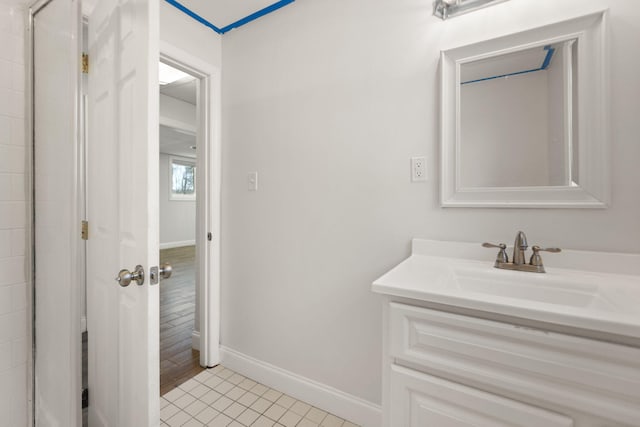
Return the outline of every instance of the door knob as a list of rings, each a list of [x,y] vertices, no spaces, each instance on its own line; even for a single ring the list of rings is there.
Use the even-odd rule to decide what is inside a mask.
[[[121,270],[118,275],[115,279],[121,287],[126,287],[130,284],[132,280],[137,282],[138,285],[143,285],[144,283],[145,275],[143,267],[141,265],[137,265],[132,273],[126,269]]]
[[[159,266],[159,274],[161,278],[166,279],[170,278],[172,274],[172,267],[169,263],[165,263]]]
[[[155,266],[150,268],[150,275],[151,285],[159,284],[159,278],[168,279],[172,274],[172,267],[169,263],[164,263],[159,267]]]

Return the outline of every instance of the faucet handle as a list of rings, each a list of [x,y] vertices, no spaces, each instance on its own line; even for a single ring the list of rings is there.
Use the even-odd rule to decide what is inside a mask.
[[[551,247],[553,248],[542,248],[536,245],[537,246],[533,246],[532,249],[534,252],[541,251],[549,252],[553,253],[557,253],[561,252],[561,248]]]
[[[507,247],[505,243],[495,244],[494,244],[486,242],[481,245],[486,248],[498,248],[500,249],[496,258],[496,264],[501,263],[508,263],[508,257],[506,253],[506,249]]]
[[[506,244],[502,243],[498,244],[494,244],[486,242],[481,244],[483,245],[482,246],[486,248],[495,248],[506,249]]]
[[[543,266],[542,259],[539,253],[541,251],[549,252],[553,253],[557,253],[562,252],[560,248],[551,247],[553,248],[541,248],[540,246],[534,245],[532,248],[533,252],[532,256],[531,256],[529,264],[534,266],[538,266],[542,267]]]

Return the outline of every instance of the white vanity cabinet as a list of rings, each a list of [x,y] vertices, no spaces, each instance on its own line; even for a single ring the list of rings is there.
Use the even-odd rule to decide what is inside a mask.
[[[481,318],[428,308],[388,298],[385,303],[384,427],[461,427],[466,426],[499,427],[640,427],[640,348],[595,340]]]

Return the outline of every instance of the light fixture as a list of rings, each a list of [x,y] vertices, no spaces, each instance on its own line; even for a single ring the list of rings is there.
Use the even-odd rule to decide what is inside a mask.
[[[482,8],[503,2],[508,0],[435,0],[433,4],[433,14],[438,17],[444,20],[448,18],[473,11]]]
[[[182,79],[186,77],[192,77],[186,73],[161,62],[159,64],[159,81],[160,85],[166,85]]]

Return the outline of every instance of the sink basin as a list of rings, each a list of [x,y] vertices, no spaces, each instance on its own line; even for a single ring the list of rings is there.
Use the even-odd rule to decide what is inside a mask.
[[[520,273],[511,276],[502,274],[502,271],[488,271],[484,268],[477,268],[465,267],[463,268],[452,268],[453,272],[452,280],[461,292],[476,293],[492,295],[499,297],[514,298],[545,303],[575,307],[590,307],[595,309],[615,311],[621,308],[601,293],[597,284],[588,277],[579,278],[562,277],[556,272],[549,276],[532,275],[524,276]]]
[[[505,270],[493,268],[493,253],[474,244],[417,240],[413,242],[412,255],[393,269],[375,281],[372,287],[374,292],[464,308],[484,311],[576,328],[636,338],[640,338],[640,272],[636,271],[640,263],[640,255],[618,254],[602,254],[591,252],[565,251],[564,257],[553,254],[544,259],[548,270],[545,274]]]

